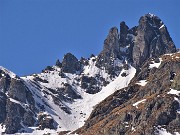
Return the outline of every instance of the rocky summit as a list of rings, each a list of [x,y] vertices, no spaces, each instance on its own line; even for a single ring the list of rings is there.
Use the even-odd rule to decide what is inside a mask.
[[[171,135],[180,135],[180,52],[178,52],[171,37],[170,36],[166,26],[160,18],[152,14],[146,14],[140,18],[138,26],[129,28],[124,21],[121,22],[119,28],[115,27],[111,28],[105,40],[102,51],[96,56],[92,54],[89,58],[81,58],[79,61],[73,54],[69,53],[65,54],[62,62],[57,60],[54,66],[48,66],[39,73],[23,77],[17,75],[3,67],[0,67],[0,134],[36,134],[40,135],[47,134],[52,134],[63,135],[68,134],[91,135],[162,135],[166,134]]]

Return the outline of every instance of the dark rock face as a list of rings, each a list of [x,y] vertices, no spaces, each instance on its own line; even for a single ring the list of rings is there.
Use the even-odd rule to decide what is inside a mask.
[[[156,16],[150,15],[151,14],[146,14],[146,15],[141,17],[139,21],[139,24],[137,28],[137,35],[135,38],[132,54],[133,60],[133,65],[136,67],[141,66],[144,62],[146,60],[151,57],[158,57],[163,54],[168,53],[172,53],[176,52],[176,48],[168,32],[166,27],[162,21]]]
[[[21,116],[23,116],[25,111],[24,110],[22,106],[13,102],[12,102],[8,100],[6,109],[7,113],[8,111],[5,123],[6,124],[6,128],[5,132],[8,134],[13,134],[15,133],[22,128],[22,125],[20,124],[22,119]]]
[[[35,124],[36,120],[33,118],[34,114],[30,111],[26,112],[25,111],[23,118],[23,124],[27,126],[33,126]]]
[[[4,122],[5,118],[6,118],[6,103],[7,97],[4,93],[0,92],[0,123]]]
[[[21,80],[12,78],[11,81],[10,90],[9,91],[9,95],[12,99],[13,98],[17,100],[25,103],[26,101],[26,95],[27,89],[24,84],[23,84]]]
[[[56,62],[56,66],[61,67],[62,67],[62,64],[59,60],[59,58]]]
[[[81,80],[81,88],[85,89],[87,93],[91,94],[95,94],[95,93],[99,92],[102,87],[107,85],[109,82],[105,81],[105,80],[104,78],[97,75],[98,76],[94,77],[82,76],[80,82]]]
[[[4,93],[8,90],[10,85],[11,79],[9,75],[4,72],[5,71],[0,70],[0,91]]]
[[[119,40],[118,29],[116,27],[112,27],[114,28],[111,28],[107,37],[104,42],[104,45],[103,50],[99,55],[97,59],[97,61],[96,66],[100,68],[104,67],[108,72],[111,72],[113,70],[114,66],[114,60],[118,58],[119,59],[121,59],[120,48],[119,44]]]
[[[35,107],[35,103],[33,97],[32,98],[32,93],[28,90],[20,80],[12,79],[12,84],[11,84],[9,93],[10,97],[16,100],[16,102],[12,101],[8,99],[6,105],[6,118],[5,120],[6,130],[5,132],[9,134],[11,134],[15,133],[22,128],[21,121],[24,125],[29,126],[34,126],[34,125],[36,121],[34,118],[34,114],[33,112]],[[28,105],[23,105],[23,103],[28,103]]]
[[[64,57],[63,61],[62,62],[62,71],[66,73],[72,73],[73,74],[77,72],[75,71],[79,71],[81,68],[80,62],[78,60],[75,56],[70,53],[67,53]]]
[[[57,89],[59,90],[49,89],[50,93],[51,91],[52,93],[57,95],[57,97],[52,97],[54,98],[54,102],[57,104],[59,104],[58,102],[62,103],[61,102],[61,100],[68,102],[72,102],[74,99],[78,99],[82,98],[77,92],[70,84],[66,83],[64,83],[63,87],[59,88]]]
[[[83,58],[82,56],[80,60],[81,65],[83,65],[87,66],[89,64],[87,59]],[[94,57],[94,56],[93,55],[93,57]]]
[[[66,83],[65,85],[64,83],[64,89],[62,89],[62,93],[63,91],[64,95],[67,94],[68,96],[69,97],[73,99],[77,99],[82,97],[76,92],[75,91],[72,87],[72,86]]]
[[[35,121],[33,112],[35,107],[35,104],[34,99],[32,94],[27,88],[22,80],[17,76],[15,76],[11,78],[10,75],[2,70],[0,70],[0,115],[0,123],[3,123],[3,126],[4,124],[6,128],[5,133],[9,134],[13,134],[15,133],[22,128],[22,123],[27,126],[34,126]]]
[[[120,33],[118,33],[118,29],[115,27],[111,28],[107,37],[105,41],[104,42],[104,46],[103,51],[99,54],[96,65],[98,67],[105,67],[105,68],[108,72],[113,71],[114,71],[114,66],[113,64],[115,59],[124,60],[126,59],[127,61],[131,62],[134,67],[138,68],[149,58],[156,58],[163,54],[168,53],[172,53],[176,52],[176,48],[170,36],[166,27],[162,21],[157,16],[149,14],[145,14],[147,15],[142,16],[139,21],[139,25],[129,29],[129,27],[123,22],[120,23]]]
[[[0,84],[0,91],[5,93],[9,88],[10,81],[11,80],[5,77],[3,77],[2,79],[1,77]]]
[[[128,29],[129,31],[129,28],[125,23],[124,21],[120,23],[120,37],[119,42],[121,47],[125,47],[127,44],[127,38],[126,40],[127,37],[128,32],[129,33]]]

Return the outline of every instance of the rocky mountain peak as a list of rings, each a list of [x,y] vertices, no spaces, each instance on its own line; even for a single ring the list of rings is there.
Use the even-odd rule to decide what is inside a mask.
[[[161,19],[157,16],[150,13],[146,14],[144,16],[140,17],[139,22],[139,24],[148,23],[151,25],[156,26],[158,27],[159,25],[159,27],[164,24]]]
[[[176,48],[170,36],[166,26],[165,25],[161,19],[155,15],[148,13],[150,14],[146,14],[139,19],[139,25],[131,28],[129,28],[123,20],[120,24],[120,33],[118,33],[118,31],[117,27],[112,27],[109,32],[106,39],[105,38],[103,50],[101,52],[98,56],[96,66],[100,68],[105,66],[105,68],[108,72],[114,70],[114,61],[118,59],[118,60],[127,61],[131,63],[135,68],[139,68],[147,59],[152,58],[156,58],[163,54],[168,53],[172,53],[176,52]]]
[[[115,59],[120,58],[120,51],[119,40],[119,36],[117,27],[113,27],[109,30],[109,34],[108,34],[106,39],[104,40],[104,44],[103,49],[99,55],[98,56],[96,66],[100,68],[105,67],[105,68],[108,72],[113,70],[111,69],[114,68],[114,60],[117,60]]]
[[[120,38],[119,43],[120,41],[120,46],[125,47],[126,45],[126,40],[129,28],[123,20],[120,24]]]
[[[77,70],[78,72],[81,68],[81,65],[77,58],[72,54],[71,53],[67,53],[66,55],[65,53],[62,63],[62,71],[66,73],[76,73]]]
[[[172,53],[176,52],[176,48],[172,40],[166,27],[160,18],[154,15],[150,14],[145,14],[147,15],[142,16],[139,21],[139,24],[136,31],[137,31],[137,36],[135,36],[132,53],[133,61],[133,65],[136,67],[140,67],[144,62],[146,60],[149,58],[154,57],[158,57],[163,54],[168,53]]]
[[[104,42],[103,51],[111,51],[109,52],[113,51],[118,50],[118,46],[119,48],[118,44],[117,40],[118,42],[118,31],[117,27],[112,27],[109,31],[109,33],[107,37]]]

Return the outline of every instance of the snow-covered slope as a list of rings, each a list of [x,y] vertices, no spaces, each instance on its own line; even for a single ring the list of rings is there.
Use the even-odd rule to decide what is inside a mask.
[[[109,74],[104,70],[99,69],[95,65],[95,61],[92,60],[96,58],[91,58],[89,61],[89,65],[84,66],[82,72],[77,74],[65,73],[65,77],[58,76],[62,69],[54,65],[53,68],[54,70],[30,76],[25,77],[21,77],[21,78],[32,93],[36,103],[36,107],[39,108],[39,104],[44,107],[43,113],[49,114],[53,118],[55,122],[56,130],[52,130],[46,129],[42,131],[40,130],[35,130],[35,127],[30,127],[26,128],[26,132],[33,132],[34,134],[39,133],[44,133],[48,132],[52,133],[56,133],[60,131],[73,131],[84,125],[84,121],[89,117],[93,109],[93,107],[110,95],[114,93],[117,90],[126,87],[134,76],[136,71],[133,67],[129,65],[129,69],[125,70],[123,69],[117,77],[111,78]],[[83,75],[90,77],[94,77],[98,75],[105,79],[105,80],[111,82],[105,86],[99,86],[100,92],[93,94],[87,93],[85,89],[81,88],[80,80]],[[72,86],[72,88],[77,94],[81,96],[81,98],[70,100],[64,100],[62,98],[59,104],[55,104],[53,97],[59,96],[51,90],[57,90],[64,87],[64,84],[68,84]],[[40,81],[36,81],[35,78],[41,78]],[[68,114],[62,107],[69,111]],[[122,76],[121,73],[126,74],[126,76]],[[41,81],[45,79],[47,81]],[[68,97],[69,99],[68,95],[64,95]]]

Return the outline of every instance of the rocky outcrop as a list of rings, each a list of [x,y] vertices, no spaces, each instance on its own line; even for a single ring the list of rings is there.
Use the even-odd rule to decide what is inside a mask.
[[[62,67],[62,63],[58,60],[60,59],[57,60],[55,65],[61,68]]]
[[[26,101],[26,97],[27,89],[23,83],[20,79],[13,78],[12,77],[11,82],[10,88],[8,92],[9,92],[8,95],[12,98],[25,103]]]
[[[32,93],[30,91],[21,79],[16,75],[6,69],[1,67],[2,70],[0,70],[0,95],[0,123],[1,123],[6,126],[4,127],[6,128],[5,133],[9,134],[13,134],[17,132],[24,126],[34,126],[36,120],[34,119],[35,103]]]
[[[150,14],[145,14],[147,15],[142,16],[139,21],[139,25],[132,28],[130,28],[123,22],[120,23],[120,33],[118,33],[118,29],[115,27],[111,28],[107,37],[105,41],[104,42],[104,46],[103,50],[99,55],[97,59],[97,63],[96,66],[99,67],[105,67],[106,70],[110,73],[115,70],[114,69],[114,60],[118,59],[123,61],[126,60],[130,62],[133,66],[137,68],[141,67],[148,58],[156,58],[163,54],[176,52],[176,48],[170,36],[166,26],[165,25],[160,18],[154,15]]]
[[[73,99],[77,99],[82,97],[77,93],[77,91],[72,88],[72,86],[67,83],[65,83],[63,89],[62,87],[61,92],[64,94],[62,95],[67,95],[69,97]]]
[[[54,129],[55,129],[54,122],[53,118],[49,115],[42,112],[38,114],[38,125],[40,130],[44,130],[45,128]]]
[[[171,86],[172,89],[180,90],[180,83],[179,79],[180,81],[180,76],[175,73],[174,72],[173,74],[175,74],[175,75],[172,81]],[[171,77],[172,75],[171,73]]]
[[[81,69],[81,67],[80,63],[76,57],[70,53],[67,53],[64,57],[62,63],[62,71],[66,73],[73,73],[71,74],[75,73]]]
[[[120,23],[120,36],[119,43],[121,47],[125,47],[127,44],[127,35],[129,32],[129,27],[126,25],[124,21]]]
[[[13,89],[17,92],[13,93],[10,94],[12,94],[10,99],[7,100],[6,105],[6,116],[5,120],[6,130],[5,132],[9,134],[11,134],[15,133],[23,127],[23,125],[28,126],[34,126],[34,125],[36,121],[34,118],[35,105],[34,100],[30,91],[22,91],[28,89]],[[24,86],[18,82],[16,87],[14,82],[11,87],[14,86],[15,86],[14,88],[23,88]],[[21,92],[23,93],[18,93]],[[21,85],[23,86],[20,86]]]
[[[23,116],[25,112],[23,108],[20,104],[17,104],[8,100],[7,102],[6,111],[8,112],[7,115],[5,123],[6,127],[5,133],[6,132],[8,134],[13,134],[15,133],[22,128],[21,122],[22,118],[22,116]]]
[[[104,42],[104,45],[103,50],[98,56],[96,66],[100,68],[104,67],[108,72],[109,73],[114,74],[111,72],[114,72],[114,60],[118,59],[122,59],[120,52],[119,40],[118,29],[116,27],[112,27],[114,28],[111,28],[107,37]]]
[[[81,85],[80,83],[80,85],[83,90],[84,88],[86,92],[90,94],[94,94],[99,92],[103,86],[106,86],[109,82],[104,79],[104,78],[99,75],[97,75],[94,77],[90,76],[92,77],[90,77],[83,75],[80,80]]]
[[[152,64],[152,60],[150,60],[145,63],[127,88],[122,89],[116,92],[97,105],[93,111],[83,127],[76,131],[76,133],[84,135],[91,135],[95,134],[102,135],[106,135],[110,134],[117,135],[150,135],[158,133],[158,128],[165,128],[168,132],[172,133],[176,132],[180,132],[179,128],[180,122],[180,114],[176,111],[178,111],[180,107],[179,103],[180,95],[177,94],[171,91],[172,87],[174,88],[174,84],[178,84],[176,78],[179,78],[180,60],[179,53],[170,55],[172,57],[176,57],[176,59],[167,59],[161,62],[160,68],[150,68],[150,64]],[[138,83],[146,79],[146,84]],[[180,92],[176,88],[175,91]]]
[[[163,54],[168,53],[172,53],[176,52],[176,48],[169,34],[165,25],[161,20],[160,18],[154,15],[148,14],[146,14],[140,18],[138,27],[137,28],[137,36],[135,36],[135,38],[132,53],[133,61],[133,65],[136,67],[140,67],[148,58],[155,57],[155,58],[158,57]]]
[[[121,22],[120,25],[120,34],[118,33],[118,29],[117,27],[113,27],[111,28],[107,37],[104,41],[104,44],[103,49],[99,55],[98,56],[96,62],[96,66],[101,69],[105,69],[107,73],[109,73],[112,77],[113,78],[114,76],[118,76],[123,67],[124,64],[128,64],[124,61],[129,60],[130,62],[130,57],[127,56],[131,56],[130,50],[132,50],[132,47],[130,46],[127,47],[127,43],[129,46],[129,42],[131,42],[132,38],[129,36],[128,35],[128,31],[129,29],[125,22]],[[128,40],[127,37],[127,35],[128,36]],[[119,64],[120,63],[122,64]]]
[[[0,91],[4,93],[8,90],[10,85],[11,79],[9,75],[2,70],[0,70]]]

